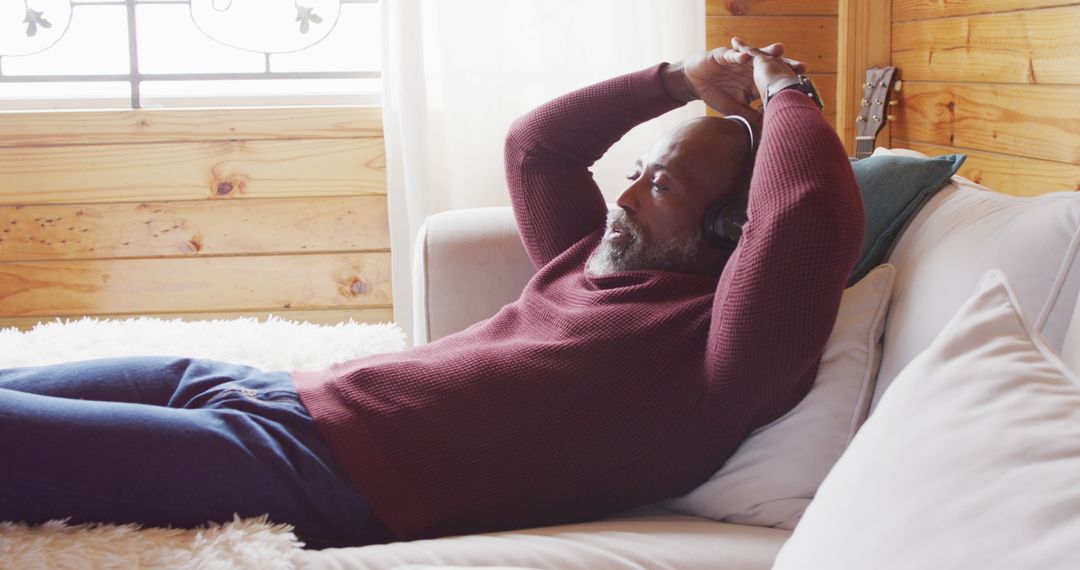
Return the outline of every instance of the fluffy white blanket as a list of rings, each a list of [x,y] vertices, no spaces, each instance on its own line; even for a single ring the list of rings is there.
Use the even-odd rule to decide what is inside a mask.
[[[375,354],[402,350],[405,344],[403,331],[394,324],[369,325],[352,322],[331,326],[300,324],[273,318],[263,323],[252,319],[194,322],[143,318],[128,320],[84,320],[41,324],[26,333],[13,329],[0,330],[0,368],[35,365],[114,356],[159,355],[182,355],[246,364],[267,370],[320,369],[334,362]],[[292,559],[302,546],[287,525],[273,525],[257,517],[199,529],[140,528],[130,525],[90,525],[68,526],[61,520],[34,527],[16,523],[0,523],[0,568],[292,568]]]

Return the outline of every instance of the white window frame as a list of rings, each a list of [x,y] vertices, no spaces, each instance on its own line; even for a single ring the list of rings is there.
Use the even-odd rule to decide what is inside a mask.
[[[273,72],[270,68],[270,54],[264,54],[265,63],[263,72],[219,73],[140,73],[138,69],[137,16],[136,6],[140,4],[139,0],[100,0],[90,5],[104,5],[127,6],[127,36],[129,56],[129,72],[125,74],[7,75],[3,73],[4,56],[0,56],[0,90],[4,84],[106,82],[127,82],[130,87],[131,98],[130,110],[146,109],[142,102],[140,84],[145,81],[171,81],[233,80],[252,81],[268,80],[339,79],[381,79],[381,70],[345,72]],[[281,93],[269,93],[264,95],[232,97],[220,95],[184,99],[185,104],[171,105],[167,108],[196,107],[218,108],[244,106],[294,106],[377,105],[381,103],[381,92],[370,91],[349,95],[325,95],[309,98],[304,95],[293,95]],[[158,0],[154,2],[142,2],[143,5],[189,4],[189,0]],[[343,4],[378,4],[381,0],[338,0]]]

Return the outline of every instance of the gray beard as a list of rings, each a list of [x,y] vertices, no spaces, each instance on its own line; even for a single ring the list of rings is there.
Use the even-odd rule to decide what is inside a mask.
[[[690,271],[700,251],[701,239],[700,231],[689,231],[659,240],[645,234],[642,228],[630,219],[623,210],[614,210],[608,213],[607,228],[601,241],[586,263],[586,270],[593,275],[603,276],[622,271],[649,270]],[[617,223],[629,239],[621,238],[621,242],[615,241],[612,228],[613,221]]]

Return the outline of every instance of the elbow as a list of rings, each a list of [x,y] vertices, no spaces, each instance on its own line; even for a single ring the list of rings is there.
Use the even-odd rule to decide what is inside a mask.
[[[848,272],[853,268],[858,259],[865,233],[866,219],[859,193],[856,189],[855,192],[839,195],[834,194],[820,200],[815,206],[814,216],[817,220],[818,232],[826,249],[834,252],[839,258],[848,260],[847,267]]]
[[[860,194],[852,179],[851,188],[835,187],[823,187],[801,194],[794,207],[787,209],[782,220],[773,221],[774,227],[783,228],[804,227],[803,239],[810,239],[816,242],[822,252],[829,252],[842,258],[848,258],[853,266],[858,257],[865,231],[866,220]]]
[[[539,145],[538,135],[539,127],[532,111],[515,119],[509,128],[504,141],[504,156],[507,164],[521,164],[529,154],[533,152]]]
[[[801,195],[801,208],[807,210],[810,218],[819,220],[821,232],[839,243],[855,243],[856,250],[860,246],[865,230],[866,218],[860,191],[855,176],[845,158],[844,162],[838,172],[833,172],[828,183],[818,185]]]

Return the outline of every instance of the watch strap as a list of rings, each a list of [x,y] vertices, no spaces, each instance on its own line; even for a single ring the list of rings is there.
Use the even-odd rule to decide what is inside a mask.
[[[763,104],[767,106],[768,102],[779,92],[789,89],[797,90],[807,95],[820,109],[824,106],[810,78],[805,75],[798,75],[779,80],[771,84],[767,88],[766,99]]]
[[[769,100],[779,92],[791,88],[798,87],[802,82],[799,76],[794,76],[786,78],[774,82],[767,87],[767,97]]]

